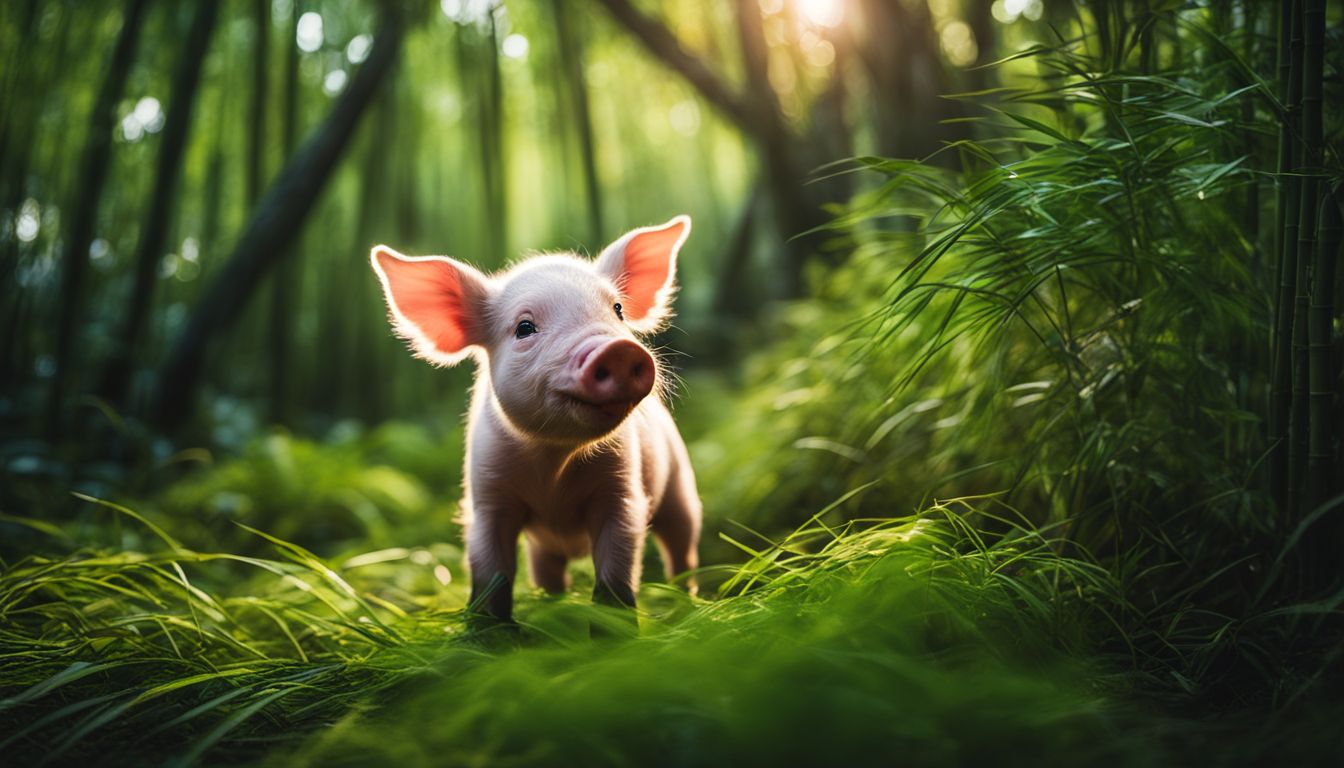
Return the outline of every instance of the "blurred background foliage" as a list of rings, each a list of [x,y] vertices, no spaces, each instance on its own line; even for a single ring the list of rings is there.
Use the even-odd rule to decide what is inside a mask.
[[[195,760],[224,743],[233,757],[315,762],[348,755],[413,763],[513,759],[535,765],[598,742],[610,763],[695,763],[694,743],[741,761],[873,755],[898,743],[941,765],[1047,750],[1134,764],[1309,762],[1338,753],[1337,718],[1341,651],[1341,466],[1339,240],[1341,8],[1324,2],[1132,0],[550,0],[119,2],[20,0],[0,6],[0,532],[0,652],[16,671],[0,674],[0,744],[58,757],[90,754],[104,734],[137,734],[136,748]],[[546,601],[519,586],[527,651],[506,655],[461,625],[466,596],[456,521],[469,369],[431,369],[393,338],[365,254],[377,242],[414,254],[450,254],[492,270],[535,250],[594,252],[626,230],[686,212],[696,224],[682,257],[676,326],[655,341],[679,379],[672,407],[690,447],[706,508],[704,601],[649,582],[640,596],[645,636],[592,663],[586,625],[611,620],[578,600]],[[879,711],[899,736],[854,725]],[[577,565],[575,594],[591,585],[591,566]],[[494,707],[519,690],[531,705]]]
[[[850,238],[825,234],[799,237],[875,178],[820,170],[855,154],[923,155],[968,129],[945,121],[971,110],[941,95],[1032,75],[1033,68],[966,69],[1043,35],[1051,22],[1042,3],[668,3],[639,7],[626,2],[222,3],[211,20],[199,7],[136,2],[98,6],[32,0],[5,8],[6,72],[4,273],[5,372],[0,409],[8,494],[31,508],[69,507],[53,487],[147,492],[197,463],[247,453],[252,440],[335,439],[397,419],[424,426],[438,445],[451,445],[471,373],[434,370],[410,358],[386,328],[382,299],[363,262],[367,247],[384,241],[408,253],[447,253],[493,269],[525,252],[563,248],[590,254],[629,228],[687,211],[697,227],[682,264],[677,326],[660,341],[679,370],[708,392],[729,392],[743,361],[777,341],[785,306],[839,266]],[[397,20],[392,64],[352,115],[335,108],[374,47],[374,33],[385,19]],[[286,166],[307,142],[329,134],[340,117],[352,133],[326,176],[310,165]],[[312,208],[299,213],[287,177],[317,177]],[[184,380],[175,350],[197,354],[199,374]],[[177,97],[182,130],[176,148],[165,133]],[[248,228],[269,216],[287,220],[253,241]],[[251,256],[257,276],[241,281],[230,265]],[[66,259],[75,239],[89,244],[82,265]],[[889,34],[909,36],[913,44],[893,53]],[[1077,11],[1060,6],[1052,18],[1068,22]],[[193,63],[200,69],[194,83],[179,74]],[[433,487],[451,488],[452,471]]]

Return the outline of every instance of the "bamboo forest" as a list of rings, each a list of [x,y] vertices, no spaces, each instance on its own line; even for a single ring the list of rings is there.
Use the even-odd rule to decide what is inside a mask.
[[[0,762],[7,766],[1341,765],[1344,759],[1344,224],[1344,3],[1324,0],[6,0],[0,3]]]

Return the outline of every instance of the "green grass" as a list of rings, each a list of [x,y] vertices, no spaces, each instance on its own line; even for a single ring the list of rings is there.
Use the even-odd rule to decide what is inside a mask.
[[[1286,745],[1302,756],[1326,755],[1341,745],[1331,729],[1279,730],[1302,719],[1240,706],[1223,721],[1180,716],[1200,700],[1154,680],[1155,661],[1139,657],[1159,645],[1140,635],[1122,584],[1096,563],[1055,553],[1060,542],[1021,527],[987,539],[967,522],[1002,508],[985,498],[934,505],[917,517],[830,527],[817,519],[777,544],[759,546],[743,566],[722,569],[720,594],[700,601],[657,583],[644,585],[640,636],[591,641],[588,627],[614,619],[577,595],[556,600],[526,593],[519,605],[520,632],[467,631],[459,549],[450,545],[382,551],[328,563],[294,544],[256,532],[275,552],[267,558],[188,550],[146,519],[123,507],[108,510],[151,535],[142,551],[82,546],[62,556],[28,556],[0,572],[0,751],[19,764],[176,764],[261,761],[276,764],[540,765],[585,764],[817,763],[865,759],[923,764],[1032,763],[1047,755],[1136,764],[1182,763],[1207,747],[1211,763],[1245,764]],[[1329,705],[1310,710],[1312,723],[1342,711]]]

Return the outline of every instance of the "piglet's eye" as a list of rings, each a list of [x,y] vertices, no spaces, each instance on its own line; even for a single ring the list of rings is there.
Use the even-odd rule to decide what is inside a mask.
[[[521,339],[531,335],[537,333],[538,329],[532,321],[528,320],[520,321],[515,331],[515,338]]]
[[[616,314],[619,319],[624,320],[622,306],[620,303],[614,303],[614,309]]]

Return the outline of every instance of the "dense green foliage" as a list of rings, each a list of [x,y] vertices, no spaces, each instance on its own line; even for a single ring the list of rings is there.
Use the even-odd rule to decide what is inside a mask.
[[[880,114],[854,131],[859,144],[814,174],[853,192],[805,242],[807,295],[756,307],[788,262],[751,202],[738,211],[719,202],[745,193],[751,129],[732,135],[733,117],[675,139],[660,118],[622,112],[646,79],[665,101],[696,104],[613,26],[584,18],[585,51],[643,74],[594,91],[596,110],[659,148],[602,154],[608,194],[594,218],[610,226],[684,199],[709,211],[695,238],[755,232],[739,307],[715,294],[731,265],[703,263],[683,274],[682,330],[711,337],[697,358],[666,357],[681,369],[672,407],[691,449],[707,514],[699,597],[662,583],[650,552],[636,635],[622,614],[590,605],[591,565],[577,565],[572,593],[557,599],[520,585],[516,628],[471,624],[457,514],[464,374],[414,370],[380,324],[374,285],[315,269],[300,302],[315,320],[297,336],[339,360],[304,367],[291,386],[314,397],[288,427],[263,427],[258,354],[226,347],[220,358],[254,362],[210,376],[197,441],[170,441],[128,408],[93,399],[113,450],[102,453],[23,436],[6,443],[0,532],[0,753],[26,764],[248,763],[302,765],[1006,763],[1093,762],[1141,765],[1331,764],[1344,749],[1339,728],[1344,599],[1339,498],[1308,504],[1332,483],[1339,492],[1339,289],[1287,252],[1304,217],[1284,203],[1340,184],[1340,9],[1290,2],[1277,45],[1278,3],[1135,3],[993,3],[1036,13],[1002,24],[1004,62],[957,76],[964,86],[941,151],[916,161],[881,156]],[[507,144],[530,160],[501,175],[486,151],[463,238],[408,199],[454,168],[441,144],[413,168],[404,146],[381,168],[380,141],[426,129],[417,95],[436,88],[427,60],[451,62],[484,132],[504,130],[490,110],[531,110],[556,84],[530,80],[518,100],[491,104],[491,61],[517,87],[523,62],[495,59],[498,18],[453,20],[452,56],[440,35],[409,36],[407,63],[362,149],[386,199],[345,170],[305,236],[305,256],[363,265],[322,252],[348,209],[360,213],[359,238],[399,214],[409,244],[479,248],[487,265],[520,242],[550,244],[583,207],[548,181],[529,188],[528,170],[581,161],[574,145],[540,139],[547,127],[505,117]],[[774,94],[790,142],[818,136],[826,68],[795,60],[796,87]],[[677,2],[666,13],[677,33],[717,52],[723,11]],[[509,3],[509,19],[533,41],[529,73],[563,61],[536,42],[559,4]],[[991,4],[917,2],[948,57],[985,62],[949,46],[949,24]],[[658,188],[672,156],[693,145],[707,173]],[[496,182],[542,213],[499,220]],[[1321,78],[1289,98],[1288,78],[1311,78],[1307,47],[1319,45]],[[774,26],[794,6],[753,0],[743,5]],[[1338,246],[1325,193],[1318,238]],[[779,23],[768,35],[776,57],[794,55]],[[1306,409],[1305,371],[1327,384]],[[362,30],[362,11],[328,17]],[[1317,146],[1279,153],[1283,137]],[[13,402],[38,397],[27,381]],[[787,195],[757,191],[779,209]]]
[[[277,764],[391,760],[412,764],[472,764],[483,759],[545,765],[580,750],[602,764],[699,762],[706,753],[742,760],[859,758],[886,755],[946,765],[995,756],[1025,765],[1050,752],[1121,762],[1180,761],[1230,726],[1185,724],[1180,745],[1151,741],[1162,721],[1119,696],[1140,683],[1110,671],[1125,666],[1104,650],[1123,588],[1104,569],[1057,556],[1052,540],[1021,528],[986,545],[965,522],[971,504],[955,501],[921,517],[839,530],[815,523],[749,561],[734,578],[748,594],[693,606],[678,592],[650,585],[641,596],[648,612],[642,638],[593,647],[586,626],[612,619],[575,600],[528,600],[521,607],[521,638],[451,634],[464,593],[432,578],[441,565],[457,570],[454,551],[386,550],[339,562],[340,576],[304,549],[275,540],[281,560],[187,551],[162,532],[137,555],[81,551],[68,558],[35,558],[8,570],[2,586],[11,619],[5,634],[14,684],[30,685],[2,703],[6,712],[42,711],[11,732],[6,749],[63,761],[94,753],[113,765],[167,752],[191,759],[223,741],[235,758],[259,753],[279,726],[295,740],[314,725],[337,719],[333,728],[284,746]],[[1273,722],[1255,728],[1261,751],[1303,748],[1280,741]],[[223,578],[232,584],[224,594],[205,591],[196,584]],[[1254,762],[1255,755],[1228,752],[1219,760]],[[497,655],[519,641],[526,647]]]

